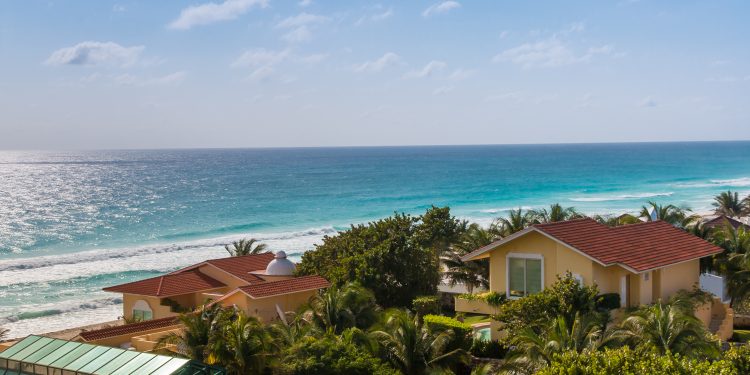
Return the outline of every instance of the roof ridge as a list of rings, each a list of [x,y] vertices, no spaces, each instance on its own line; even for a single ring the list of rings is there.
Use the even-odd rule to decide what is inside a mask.
[[[158,285],[156,293],[157,296],[161,295],[161,291],[163,283],[165,277],[164,275],[160,277],[159,285]]]

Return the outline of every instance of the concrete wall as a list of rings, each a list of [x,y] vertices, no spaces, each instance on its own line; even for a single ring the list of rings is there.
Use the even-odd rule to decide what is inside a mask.
[[[278,314],[276,308],[277,303],[283,312],[295,311],[300,307],[309,301],[310,298],[316,294],[316,291],[308,291],[265,298],[253,299],[242,293],[237,293],[221,301],[222,305],[227,307],[234,305],[243,310],[247,315],[259,318],[262,322],[267,323],[278,319]]]
[[[676,292],[682,289],[687,290],[692,290],[693,286],[699,284],[700,270],[699,261],[698,259],[686,262],[666,267],[661,269],[661,298],[666,301]]]

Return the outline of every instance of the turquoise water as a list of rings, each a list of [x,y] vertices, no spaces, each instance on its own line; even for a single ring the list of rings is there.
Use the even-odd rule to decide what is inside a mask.
[[[729,188],[743,192],[750,192],[750,142],[685,143],[347,148],[48,152],[0,152],[0,325],[11,327],[13,334],[23,334],[118,317],[119,299],[100,290],[104,286],[148,277],[211,257],[223,256],[222,244],[246,235],[262,239],[272,247],[297,256],[324,236],[355,223],[382,217],[397,211],[420,213],[431,205],[450,205],[456,215],[485,224],[515,207],[538,207],[559,201],[588,213],[620,213],[636,210],[649,199],[688,206],[697,211],[710,210],[711,196]]]

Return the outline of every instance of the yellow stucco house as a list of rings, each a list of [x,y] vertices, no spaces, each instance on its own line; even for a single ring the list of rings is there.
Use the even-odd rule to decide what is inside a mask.
[[[701,258],[722,252],[721,248],[661,221],[649,222],[613,227],[609,227],[587,218],[560,222],[534,225],[472,252],[461,258],[465,261],[489,258],[490,270],[490,290],[506,295],[510,299],[519,298],[538,292],[556,281],[557,276],[569,272],[584,285],[597,285],[601,293],[619,293],[621,307],[633,307],[667,299],[680,290],[690,290],[699,283],[700,269],[699,262]],[[712,304],[695,313],[712,331],[731,336],[732,320],[732,311],[717,298]],[[476,301],[461,300],[457,298],[456,311],[491,314],[493,309]],[[497,339],[500,323],[493,322],[492,337]]]
[[[297,310],[321,289],[330,285],[326,279],[316,275],[297,277],[293,275],[296,268],[283,251],[278,252],[208,260],[161,276],[104,288],[105,291],[122,294],[123,304],[123,318],[134,323],[81,333],[80,337],[83,341],[112,346],[130,346],[140,350],[150,349],[159,337],[173,330],[180,329],[180,325],[176,318],[180,313],[192,311],[206,303],[218,303],[224,306],[234,306],[266,323],[278,319],[285,319],[285,312]]]

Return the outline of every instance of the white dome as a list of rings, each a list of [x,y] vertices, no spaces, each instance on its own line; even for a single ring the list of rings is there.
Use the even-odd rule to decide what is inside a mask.
[[[285,251],[278,251],[275,255],[275,259],[270,262],[267,266],[265,273],[266,275],[275,276],[289,276],[293,275],[296,270],[296,265],[292,262],[288,260]]]

